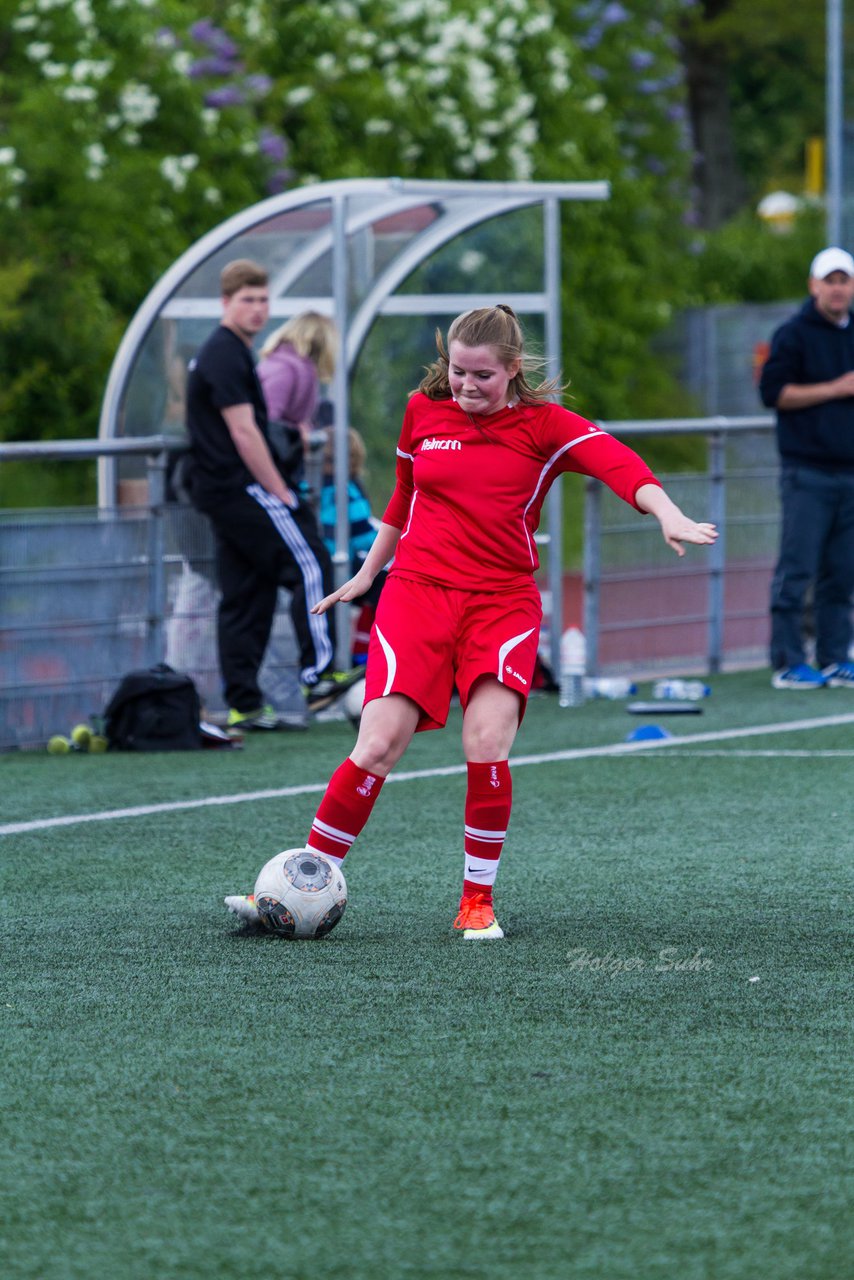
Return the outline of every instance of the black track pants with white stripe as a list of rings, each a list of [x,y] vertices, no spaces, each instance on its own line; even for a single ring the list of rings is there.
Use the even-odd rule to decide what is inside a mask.
[[[254,710],[265,702],[257,678],[270,636],[279,586],[291,591],[291,613],[300,652],[301,679],[311,685],[331,665],[335,649],[334,610],[319,617],[310,614],[310,608],[334,588],[330,556],[323,543],[311,508],[303,504],[292,510],[256,483],[244,490],[226,496],[214,509],[205,511],[216,533],[218,581],[222,595],[218,616],[218,649],[227,705],[241,711]]]

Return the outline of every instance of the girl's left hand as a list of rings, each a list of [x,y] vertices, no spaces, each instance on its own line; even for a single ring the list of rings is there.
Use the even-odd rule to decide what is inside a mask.
[[[683,543],[702,545],[714,544],[719,534],[715,525],[707,522],[696,522],[688,518],[680,510],[676,509],[660,517],[661,530],[665,541],[680,557],[686,552]]]

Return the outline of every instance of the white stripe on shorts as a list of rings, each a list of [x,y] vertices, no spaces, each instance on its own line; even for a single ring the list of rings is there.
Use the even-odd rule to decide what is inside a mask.
[[[396,674],[397,664],[396,656],[393,649],[376,624],[374,628],[383,650],[387,664],[387,679],[383,692],[381,696],[386,696],[391,689]]]
[[[533,627],[502,644],[499,650],[497,677],[500,682],[504,683],[504,669],[505,661],[511,650],[521,643],[531,635],[535,628]]]

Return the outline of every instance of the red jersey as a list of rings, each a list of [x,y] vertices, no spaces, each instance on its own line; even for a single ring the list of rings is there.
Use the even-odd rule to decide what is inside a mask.
[[[555,478],[563,472],[575,472],[601,479],[620,497],[636,507],[635,494],[643,484],[660,484],[637,454],[591,422],[555,404],[530,405],[519,403],[485,416],[470,415],[452,399],[435,401],[418,392],[408,402],[398,446],[396,487],[382,520],[402,530],[392,572],[472,591],[486,591],[518,586],[529,580],[539,564],[533,533],[538,529],[543,502]]]

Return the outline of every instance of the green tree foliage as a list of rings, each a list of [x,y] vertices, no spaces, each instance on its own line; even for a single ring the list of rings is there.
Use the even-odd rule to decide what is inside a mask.
[[[718,70],[722,93],[704,105],[707,111],[728,116],[731,133],[728,150],[732,163],[727,170],[716,165],[716,154],[698,156],[699,163],[708,171],[708,186],[730,186],[735,179],[753,205],[765,191],[781,187],[793,191],[800,190],[803,180],[805,143],[810,136],[822,136],[825,125],[825,0],[807,0],[804,4],[782,7],[777,0],[704,0],[687,8],[678,29],[687,62],[692,55],[698,64]],[[703,123],[695,118],[695,134],[703,136]]]
[[[339,177],[385,175],[489,179],[608,179],[610,202],[564,209],[565,368],[576,408],[597,417],[637,416],[673,408],[672,385],[647,354],[649,338],[705,286],[694,265],[707,245],[691,224],[691,151],[678,33],[697,6],[683,0],[459,0],[211,0],[0,0],[0,440],[93,436],[107,370],[128,320],[159,276],[189,245],[232,213],[288,186]],[[717,40],[766,39],[744,0],[731,0],[715,29]],[[465,274],[469,288],[481,282],[477,246],[466,245],[441,268]],[[754,0],[770,19],[772,0]]]
[[[0,439],[32,439],[95,435],[103,381],[127,320],[158,276],[189,243],[228,212],[259,197],[266,171],[257,147],[245,145],[257,130],[252,108],[207,109],[200,86],[187,74],[191,59],[161,22],[168,5],[155,9],[149,0],[106,0],[95,8],[88,0],[27,0],[15,5],[6,0],[2,57],[3,74],[0,113],[0,384],[3,388]]]

